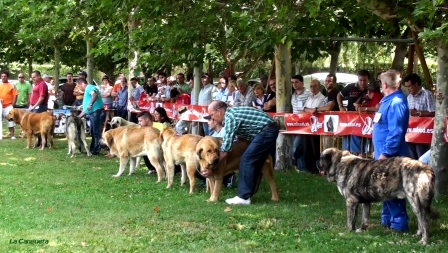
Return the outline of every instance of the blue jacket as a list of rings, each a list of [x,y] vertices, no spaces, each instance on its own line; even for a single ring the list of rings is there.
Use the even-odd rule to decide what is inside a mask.
[[[377,113],[381,115],[374,125],[372,136],[374,148],[374,157],[377,161],[381,154],[385,155],[386,157],[403,156],[409,156],[408,146],[405,140],[405,136],[408,128],[409,120],[409,110],[407,100],[405,96],[401,90],[397,90],[381,100],[379,109]]]

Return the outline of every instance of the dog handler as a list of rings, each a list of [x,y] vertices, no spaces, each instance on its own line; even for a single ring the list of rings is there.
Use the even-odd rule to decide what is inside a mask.
[[[77,83],[82,91],[84,91],[83,104],[83,111],[77,117],[82,117],[86,114],[90,115],[89,119],[90,123],[90,132],[92,139],[90,147],[90,152],[94,155],[99,155],[101,149],[100,144],[102,130],[106,115],[104,110],[104,106],[103,102],[101,98],[101,93],[97,86],[93,84],[87,84],[87,80],[83,78],[78,78]]]
[[[400,87],[400,77],[398,72],[394,70],[389,70],[380,75],[382,91],[385,97],[381,100],[379,109],[374,118],[373,136],[372,136],[374,148],[374,156],[375,160],[379,160],[399,156],[409,156],[407,143],[405,141],[405,135],[407,131],[409,119],[409,110],[407,100]],[[406,199],[395,199],[388,201],[384,201],[381,217],[381,224],[394,230],[404,232],[408,232],[408,216],[406,210]]]
[[[215,100],[208,106],[208,112],[212,119],[223,124],[226,132],[221,146],[220,153],[219,162],[223,162],[231,148],[235,135],[251,141],[248,147],[242,155],[239,170],[238,191],[238,195],[232,198],[226,200],[227,204],[240,205],[250,205],[258,179],[261,174],[262,167],[271,150],[275,148],[276,142],[279,132],[279,126],[269,115],[264,112],[251,107],[242,106],[240,107],[227,108],[227,103]],[[209,170],[202,173],[203,176],[208,177],[214,172]]]

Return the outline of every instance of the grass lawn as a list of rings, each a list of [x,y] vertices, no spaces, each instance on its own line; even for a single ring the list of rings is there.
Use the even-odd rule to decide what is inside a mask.
[[[448,247],[448,198],[438,198],[433,205],[442,215],[441,219],[430,223],[430,246],[421,246],[412,234],[417,231],[416,217],[409,211],[411,234],[397,234],[380,227],[380,203],[372,207],[371,228],[363,233],[348,232],[345,227],[346,219],[345,204],[335,185],[329,184],[325,178],[290,171],[276,172],[275,178],[279,188],[280,202],[271,202],[268,184],[264,181],[259,192],[253,197],[251,206],[227,206],[223,199],[236,195],[236,188],[224,189],[218,204],[207,203],[208,195],[201,187],[194,195],[188,195],[188,186],[180,187],[180,176],[176,174],[173,188],[166,189],[166,181],[156,184],[156,175],[146,176],[146,170],[140,168],[134,176],[111,177],[118,171],[118,159],[109,159],[104,156],[87,158],[82,154],[71,160],[67,155],[66,139],[55,139],[56,150],[40,151],[33,149],[25,150],[25,139],[0,140],[0,188],[0,252],[383,252],[444,252]],[[47,244],[23,244],[21,240],[48,240]]]

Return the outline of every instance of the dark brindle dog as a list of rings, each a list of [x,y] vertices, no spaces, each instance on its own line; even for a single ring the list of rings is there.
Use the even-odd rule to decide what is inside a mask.
[[[362,220],[361,225],[357,232],[367,229],[370,215],[370,206],[371,202],[377,202],[389,200],[396,198],[402,199],[406,198],[409,202],[418,220],[418,228],[417,235],[421,237],[420,243],[424,245],[428,244],[428,220],[437,218],[438,214],[431,207],[431,203],[434,196],[434,186],[435,178],[433,170],[428,166],[416,160],[404,157],[396,157],[377,161],[369,159],[365,159],[352,155],[346,151],[341,151],[334,148],[330,148],[323,151],[320,158],[317,163],[318,170],[326,172],[328,182],[335,182],[339,191],[346,201],[347,211],[347,226],[349,230],[355,230],[356,213],[358,204],[361,203],[363,208]]]

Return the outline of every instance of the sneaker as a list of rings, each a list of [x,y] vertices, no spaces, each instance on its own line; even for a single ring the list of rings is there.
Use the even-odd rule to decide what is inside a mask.
[[[226,199],[226,203],[232,205],[250,205],[251,203],[251,202],[250,198],[246,200],[241,198],[237,196],[233,197],[235,198]]]
[[[11,136],[12,141],[13,140],[17,138],[15,136]]]

